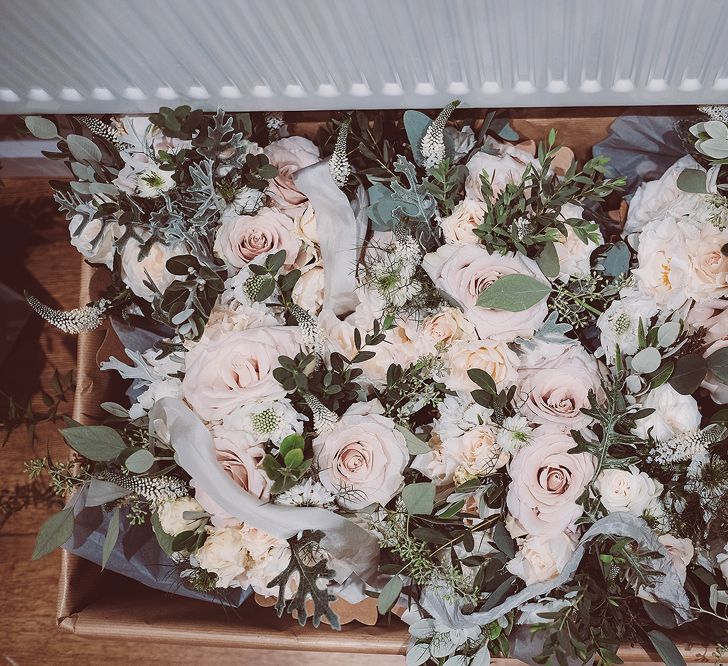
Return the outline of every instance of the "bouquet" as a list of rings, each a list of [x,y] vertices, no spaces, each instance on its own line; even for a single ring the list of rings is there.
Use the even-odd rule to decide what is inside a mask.
[[[625,180],[608,177],[606,156],[578,165],[552,132],[539,146],[519,140],[507,121],[492,113],[474,121],[452,120],[455,101],[433,118],[420,112],[336,115],[312,138],[291,134],[282,117],[163,108],[151,117],[74,118],[69,133],[42,117],[24,119],[35,136],[58,139],[57,159],[67,160],[74,180],[55,184],[57,202],[69,219],[71,241],[89,262],[109,270],[110,286],[99,300],[67,313],[28,299],[41,316],[71,334],[94,329],[108,317],[113,326],[144,330],[147,346],[101,364],[131,381],[130,404],[103,403],[109,418],[101,425],[70,424],[61,433],[77,455],[73,464],[31,460],[31,475],[47,470],[68,505],[42,526],[34,558],[66,543],[82,506],[102,506],[110,515],[100,560],[105,565],[124,523],[132,530],[151,529],[183,584],[202,592],[248,589],[276,600],[276,610],[337,628],[336,598],[357,604],[374,598],[380,615],[397,613],[411,629],[408,665],[481,666],[509,653],[539,663],[621,663],[615,649],[625,640],[651,644],[668,664],[683,662],[666,631],[688,622],[712,638],[728,636],[728,429],[728,319],[728,212],[722,167],[728,160],[728,125],[721,109],[692,128],[692,153],[635,192],[623,227],[604,212]]]

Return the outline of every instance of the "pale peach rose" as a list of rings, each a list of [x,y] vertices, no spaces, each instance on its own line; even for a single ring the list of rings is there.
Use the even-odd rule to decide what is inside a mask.
[[[293,136],[280,139],[270,144],[264,149],[264,153],[272,164],[278,168],[278,175],[271,182],[269,187],[271,196],[280,210],[294,217],[301,212],[301,205],[307,201],[306,196],[295,186],[294,175],[298,170],[314,164],[320,161],[320,155],[318,147],[308,139],[300,136]]]
[[[275,326],[280,323],[272,313],[270,308],[261,303],[242,303],[236,300],[231,300],[226,303],[218,302],[211,311],[206,327],[210,331],[209,335],[238,331],[265,326]]]
[[[450,390],[468,392],[475,390],[479,387],[468,377],[467,370],[475,368],[482,369],[489,373],[499,388],[503,388],[516,382],[517,378],[518,356],[503,342],[496,340],[476,340],[472,341],[457,341],[452,344],[447,352],[446,363],[449,373],[444,383]]]
[[[507,495],[507,505],[510,512],[529,534],[547,537],[555,536],[569,528],[583,513],[583,507],[577,503],[585,487],[591,480],[595,471],[594,455],[586,453],[571,454],[567,452],[575,446],[574,440],[564,432],[542,425],[534,431],[531,442],[517,453],[511,461],[509,472],[512,480]]]
[[[527,359],[522,359],[522,364],[518,371],[518,396],[521,401],[520,412],[534,423],[555,426],[563,430],[580,429],[588,425],[593,419],[580,411],[589,407],[588,394],[590,390],[600,393],[600,376],[596,360],[584,350],[580,344],[554,344]]]
[[[136,238],[130,238],[126,242],[121,253],[121,276],[123,281],[132,291],[136,295],[150,302],[154,299],[155,292],[144,283],[151,280],[162,295],[177,277],[166,269],[166,263],[172,257],[189,254],[185,244],[181,243],[168,246],[158,242],[153,244],[146,255],[140,259],[140,253],[142,246]]]
[[[479,240],[473,230],[484,222],[485,206],[482,201],[466,198],[456,205],[451,214],[440,221],[440,225],[445,242],[453,245],[477,244]]]
[[[293,289],[292,296],[293,301],[305,310],[314,315],[318,314],[323,306],[324,292],[324,268],[320,266],[315,266],[304,272],[303,272]]]
[[[467,163],[468,175],[465,181],[465,191],[468,198],[483,201],[481,186],[481,174],[485,171],[489,176],[493,192],[496,196],[505,189],[506,184],[520,182],[528,164],[535,162],[531,155],[511,145],[493,142],[492,147],[500,154],[492,154],[482,151],[475,154]]]
[[[719,229],[706,221],[699,223],[683,223],[689,264],[687,295],[697,301],[728,297],[728,258],[723,254],[722,249],[728,242],[728,229]]]
[[[681,583],[685,583],[687,572],[687,567],[693,559],[695,552],[694,546],[690,539],[676,537],[670,534],[658,536],[659,542],[663,545],[671,558]]]
[[[457,455],[459,464],[453,476],[454,484],[459,485],[473,478],[484,477],[507,464],[510,457],[497,443],[497,430],[490,424],[482,424],[466,432],[459,438]]]
[[[464,316],[459,308],[447,307],[440,311],[424,319],[422,323],[422,328],[423,334],[428,336],[433,340],[435,344],[444,345],[449,345],[457,340],[474,340],[477,336],[474,327]]]
[[[562,532],[552,536],[538,535],[531,535],[519,541],[519,550],[515,557],[506,564],[506,570],[522,579],[528,585],[553,579],[559,575],[571,557],[577,545],[577,540],[568,533]]]
[[[173,537],[185,531],[195,531],[204,523],[204,518],[188,519],[184,517],[185,512],[201,512],[205,510],[200,503],[193,497],[186,496],[162,502],[157,510],[157,514],[162,530]]]
[[[208,534],[204,543],[194,554],[195,559],[200,567],[211,573],[216,574],[217,578],[215,586],[219,588],[243,587],[237,578],[245,571],[245,551],[243,541],[243,535],[239,526],[221,527],[222,528],[206,527]]]
[[[475,327],[480,337],[510,341],[518,337],[529,337],[540,327],[548,313],[546,298],[520,313],[481,307],[476,304],[481,293],[498,279],[507,275],[526,275],[549,284],[534,261],[520,254],[510,253],[503,255],[497,253],[491,254],[483,247],[478,245],[468,245],[461,247],[443,244],[436,252],[425,255],[422,265],[436,286],[463,307],[465,315]]]
[[[629,470],[607,469],[603,470],[596,479],[594,486],[600,494],[602,503],[609,513],[622,511],[631,513],[640,517],[659,497],[663,490],[662,484],[634,466],[630,466]]]
[[[259,499],[268,500],[272,483],[260,466],[265,454],[264,444],[256,441],[252,431],[238,431],[220,426],[215,426],[212,431],[217,460],[228,475],[243,489]]]
[[[299,328],[283,326],[261,327],[227,333],[211,330],[209,325],[200,341],[188,353],[186,359],[186,373],[182,385],[184,397],[202,419],[209,420],[220,419],[247,402],[283,398],[286,392],[273,376],[273,370],[279,366],[278,359],[282,354],[293,358],[299,350]]]
[[[315,214],[312,205],[308,204],[294,217],[294,230],[297,236],[305,243],[312,245],[318,245],[319,239],[318,240],[317,227]]]
[[[404,482],[403,472],[409,460],[409,454],[404,436],[397,430],[392,419],[382,416],[384,410],[378,400],[365,403],[356,403],[347,410],[330,432],[320,435],[313,440],[313,451],[321,483],[331,492],[337,494],[337,501],[341,506],[353,510],[361,509],[370,504],[377,503],[384,505],[398,493]]]
[[[256,259],[281,250],[286,250],[286,265],[291,267],[296,260],[302,243],[293,232],[293,223],[290,218],[271,208],[261,208],[256,215],[236,215],[225,218],[215,234],[214,252],[225,261],[229,269],[240,269]]]

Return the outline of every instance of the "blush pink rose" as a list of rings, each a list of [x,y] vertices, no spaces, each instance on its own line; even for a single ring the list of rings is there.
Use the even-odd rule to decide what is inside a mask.
[[[225,218],[216,233],[214,250],[225,262],[229,268],[240,269],[257,258],[282,250],[286,250],[286,265],[291,266],[296,260],[302,242],[295,236],[293,220],[272,208],[262,208],[255,216],[237,215]]]
[[[278,175],[271,182],[269,187],[271,196],[280,210],[294,217],[301,212],[299,207],[307,201],[307,197],[296,187],[293,176],[298,170],[314,164],[320,161],[320,155],[318,147],[309,139],[298,136],[294,136],[281,139],[270,144],[263,150],[270,163],[278,168]]]
[[[299,327],[274,326],[254,328],[240,331],[225,332],[213,330],[209,326],[202,338],[186,355],[186,374],[182,383],[183,396],[201,418],[210,421],[220,419],[248,402],[283,398],[286,392],[273,376],[273,370],[279,366],[278,359],[282,354],[293,358],[299,349]]]
[[[583,514],[583,508],[577,502],[586,486],[591,480],[595,471],[594,457],[588,453],[569,454],[568,450],[575,446],[574,440],[562,431],[542,426],[534,431],[531,442],[515,455],[510,466],[511,483],[507,495],[507,506],[512,515],[530,535],[554,536],[563,532]]]

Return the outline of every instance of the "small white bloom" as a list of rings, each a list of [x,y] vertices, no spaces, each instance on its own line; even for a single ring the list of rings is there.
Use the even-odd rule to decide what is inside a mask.
[[[174,188],[176,184],[173,177],[174,172],[155,168],[148,168],[139,173],[136,177],[137,187],[137,194],[143,198],[154,198]]]
[[[204,510],[197,500],[190,496],[166,501],[161,504],[157,511],[161,527],[165,532],[173,537],[185,531],[194,531],[204,522],[204,518],[191,519],[186,519],[183,514],[186,512],[203,512]]]
[[[522,447],[529,443],[532,436],[532,429],[529,425],[526,417],[517,414],[516,416],[506,417],[500,427],[499,425],[496,442],[502,450],[512,456],[516,454]]]
[[[334,504],[335,496],[320,483],[313,480],[308,478],[277,496],[275,502],[279,504],[294,506],[308,506],[328,508]]]
[[[235,431],[250,432],[258,442],[270,440],[277,447],[284,438],[292,434],[302,434],[304,416],[299,414],[288,399],[275,400],[258,402],[247,402],[228,415],[224,416],[223,421],[224,427]]]
[[[601,336],[601,344],[608,362],[614,362],[617,345],[625,355],[634,354],[638,349],[638,327],[641,320],[646,331],[649,327],[651,318],[659,313],[659,309],[654,300],[631,289],[626,289],[620,295],[620,299],[612,301],[607,309],[599,316],[597,323]]]
[[[564,532],[551,536],[531,535],[521,541],[518,552],[515,557],[506,564],[507,571],[521,578],[528,585],[552,579],[559,575],[575,550],[576,542],[572,536]]]

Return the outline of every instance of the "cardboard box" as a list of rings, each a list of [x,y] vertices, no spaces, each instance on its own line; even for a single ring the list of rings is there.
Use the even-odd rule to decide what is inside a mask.
[[[302,627],[289,617],[278,619],[272,608],[260,608],[251,598],[238,610],[225,609],[220,606],[160,592],[108,571],[102,572],[98,566],[64,551],[58,593],[57,620],[60,628],[80,636],[143,640],[192,644],[204,646],[405,655],[408,639],[407,627],[396,618],[389,624],[367,626],[354,621],[334,632],[326,625],[314,630],[310,625]],[[609,125],[620,110],[608,109],[581,110],[521,111],[514,114],[513,126],[524,138],[543,139],[553,125],[559,132],[559,142],[571,147],[580,161],[587,157],[592,145],[606,136]],[[78,349],[77,385],[73,417],[81,423],[92,424],[101,417],[100,403],[114,396],[112,373],[101,373],[98,368],[99,361],[108,358],[115,336],[103,328],[79,336]],[[103,286],[105,270],[98,271],[83,263],[80,302],[83,306],[95,298]],[[679,644],[687,662],[716,662],[715,646],[694,645],[682,640]],[[618,652],[626,663],[662,663],[657,655],[638,646],[625,646]],[[319,124],[317,114],[306,114],[292,131],[313,136]],[[520,664],[515,660],[493,660],[501,664]],[[668,114],[683,109],[663,109],[660,113]]]

